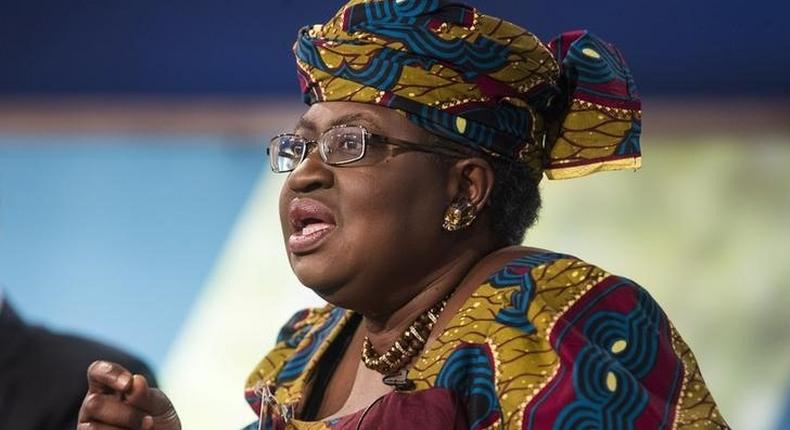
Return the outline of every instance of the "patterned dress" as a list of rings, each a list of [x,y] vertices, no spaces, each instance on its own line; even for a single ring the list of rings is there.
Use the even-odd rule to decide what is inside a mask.
[[[407,374],[416,386],[412,391],[388,393],[366,409],[329,421],[303,421],[293,416],[296,405],[304,401],[303,393],[327,349],[337,338],[354,313],[332,306],[299,312],[284,326],[275,348],[261,361],[248,380],[246,398],[261,420],[248,428],[281,429],[554,429],[729,429],[708,391],[693,354],[654,300],[639,285],[568,255],[540,251],[520,257],[502,267],[475,290],[433,343],[414,361]]]

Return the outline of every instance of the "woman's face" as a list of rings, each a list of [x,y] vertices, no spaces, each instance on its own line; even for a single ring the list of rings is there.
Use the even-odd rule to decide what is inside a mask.
[[[398,287],[424,281],[432,269],[441,263],[449,250],[448,235],[441,227],[444,212],[453,197],[448,185],[447,171],[423,152],[393,150],[395,146],[385,145],[375,140],[368,145],[365,158],[350,164],[335,166],[325,165],[313,147],[305,160],[289,174],[280,194],[280,218],[289,261],[296,275],[302,283],[332,303],[357,310],[374,312],[385,309],[401,299],[397,293]],[[316,139],[325,131],[336,125],[361,125],[374,134],[417,143],[426,142],[429,135],[394,110],[372,105],[349,102],[316,103],[304,114],[295,131],[310,140]]]

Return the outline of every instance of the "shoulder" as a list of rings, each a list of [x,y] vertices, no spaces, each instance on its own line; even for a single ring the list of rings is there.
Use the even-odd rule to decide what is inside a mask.
[[[595,295],[604,295],[608,300],[608,295],[616,290],[626,290],[634,294],[645,295],[649,300],[649,294],[635,282],[627,278],[613,274],[598,266],[573,255],[543,249],[520,247],[510,247],[498,251],[485,258],[476,270],[478,273],[473,286],[474,292],[463,296],[486,294],[494,294],[518,298],[520,311],[527,312],[530,306],[539,306],[546,312],[555,316],[566,312],[584,297]],[[514,304],[512,300],[501,302],[504,308]]]
[[[114,346],[75,335],[55,332],[39,327],[30,327],[30,348],[34,349],[36,355],[40,355],[43,360],[55,362],[60,374],[65,370],[77,372],[83,380],[88,367],[93,361],[102,360],[118,363],[134,373],[144,375],[152,385],[156,386],[154,375],[148,365],[139,358]]]
[[[38,325],[26,323],[8,303],[3,303],[0,321],[0,337],[10,348],[3,352],[13,355],[18,367],[37,367],[36,373],[58,378],[75,374],[83,381],[88,367],[94,360],[104,360],[116,362],[136,373],[143,374],[153,382],[153,373],[142,360],[122,350],[106,344],[68,333],[60,333]]]
[[[637,284],[625,278],[611,274],[597,266],[572,255],[534,248],[510,247],[496,252],[484,258],[461,287],[452,304],[448,303],[450,321],[441,336],[443,340],[472,343],[485,342],[505,356],[512,350],[515,356],[522,350],[543,351],[540,360],[554,361],[560,346],[555,340],[557,329],[567,323],[575,326],[580,323],[579,312],[589,309],[586,304],[595,302],[600,310],[602,306],[622,311],[626,309],[626,302],[633,302],[638,298],[644,301],[652,301],[649,295]],[[535,353],[526,354],[536,357],[541,354]]]
[[[487,298],[481,305],[494,316],[490,330],[518,329],[528,343],[540,342],[551,348],[551,355],[567,356],[566,349],[583,341],[601,345],[616,355],[624,345],[635,344],[652,347],[644,352],[654,353],[659,346],[673,350],[674,329],[666,315],[647,290],[632,280],[609,272],[596,265],[569,254],[524,248],[518,248],[511,251],[510,257],[477,288],[474,297]]]
[[[645,289],[630,279],[610,273],[575,256],[543,250],[515,248],[506,251],[486,280],[482,282],[459,310],[453,329],[458,335],[444,334],[444,340],[456,339],[454,352],[448,356],[448,363],[476,345],[481,363],[488,363],[493,378],[491,394],[508,425],[526,428],[544,428],[548,426],[610,428],[609,419],[624,422],[648,421],[657,428],[673,422],[683,424],[701,418],[707,418],[708,428],[725,428],[720,416],[702,417],[705,411],[689,399],[705,403],[704,407],[715,411],[715,405],[709,395],[691,353],[665,314]],[[454,362],[454,367],[444,365],[436,383],[453,380],[445,374],[458,367]],[[607,409],[613,401],[621,406],[615,410]]]
[[[95,360],[105,360],[119,363],[133,372],[142,374],[155,384],[153,373],[143,361],[132,355],[112,346],[76,335],[56,332],[44,327],[28,323],[18,316],[9,304],[3,303],[3,316],[0,320],[0,338],[7,340],[11,348],[5,353],[12,353],[19,368],[36,367],[36,373],[57,379],[74,377],[84,381],[88,366]]]

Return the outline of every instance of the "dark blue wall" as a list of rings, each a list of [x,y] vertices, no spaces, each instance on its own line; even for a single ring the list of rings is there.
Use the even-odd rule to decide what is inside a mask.
[[[341,1],[319,0],[290,1],[236,0],[0,0],[0,94],[73,93],[102,93],[263,95],[294,94],[296,87],[290,49],[297,29],[304,24],[322,22],[341,5]],[[550,1],[482,0],[475,2],[483,11],[507,18],[532,30],[544,39],[564,30],[587,28],[616,43],[629,59],[643,94],[733,94],[790,95],[790,35],[786,23],[790,16],[790,2],[779,0],[756,1],[734,0],[707,1],[677,0],[649,1]]]

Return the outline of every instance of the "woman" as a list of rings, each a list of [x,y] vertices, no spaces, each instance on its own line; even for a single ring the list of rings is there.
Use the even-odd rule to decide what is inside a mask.
[[[309,108],[292,133],[273,138],[269,151],[273,171],[289,174],[280,197],[280,215],[289,261],[299,280],[330,303],[325,308],[300,311],[282,329],[277,344],[250,376],[246,396],[259,418],[250,428],[338,429],[619,428],[727,428],[705,386],[691,352],[649,295],[636,284],[568,255],[518,246],[540,208],[539,182],[542,174],[554,180],[639,166],[640,103],[628,69],[617,49],[587,32],[565,33],[546,46],[524,29],[450,1],[351,0],[326,25],[303,28],[295,46],[300,82]],[[91,388],[82,407],[80,428],[179,429],[178,417],[164,394],[119,366],[101,362],[88,369]]]

